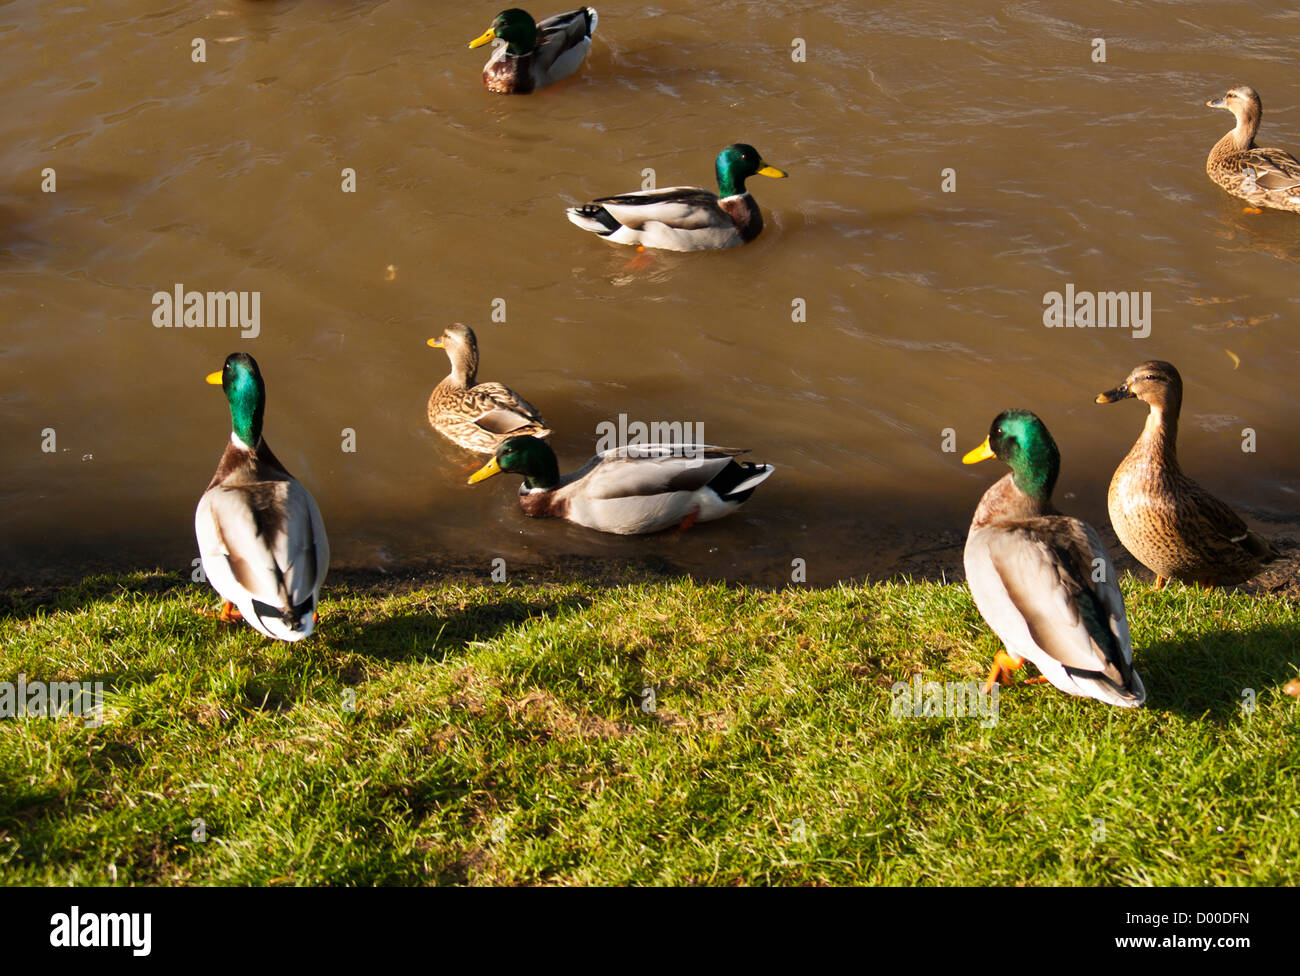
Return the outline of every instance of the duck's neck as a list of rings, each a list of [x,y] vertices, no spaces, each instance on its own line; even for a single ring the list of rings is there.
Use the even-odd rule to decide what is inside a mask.
[[[971,527],[978,528],[996,521],[1012,520],[1016,521],[1058,514],[1049,497],[1037,498],[1025,493],[1016,485],[1014,474],[1008,473],[985,492],[974,514]]]
[[[250,381],[238,384],[231,389],[228,395],[232,428],[231,440],[236,446],[250,452],[255,451],[261,438],[264,410],[264,400],[260,389]]]
[[[475,348],[462,347],[458,349],[450,356],[451,366],[451,372],[448,378],[453,384],[462,387],[470,387],[475,384],[478,365],[478,354]]]
[[[723,198],[746,193],[745,177],[735,174],[730,166],[720,165],[716,169],[716,176],[719,189],[719,196]]]
[[[522,489],[531,492],[550,492],[559,487],[560,479],[557,460],[553,458],[547,459],[538,459],[525,474]]]
[[[1176,445],[1180,404],[1175,402],[1162,405],[1151,403],[1143,431],[1134,449],[1154,454],[1168,464],[1176,466]]]
[[[1228,143],[1232,149],[1239,152],[1248,150],[1255,147],[1255,141],[1260,122],[1260,116],[1250,112],[1237,116],[1237,126],[1225,136],[1221,143]]]

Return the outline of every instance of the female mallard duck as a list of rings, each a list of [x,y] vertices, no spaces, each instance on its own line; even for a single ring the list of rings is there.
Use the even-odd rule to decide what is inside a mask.
[[[745,186],[746,179],[754,174],[783,179],[788,174],[766,163],[752,145],[736,144],[725,147],[716,158],[716,170],[719,195],[698,187],[674,187],[633,192],[597,200],[566,210],[571,223],[617,243],[680,251],[722,249],[746,243],[756,238],[764,226],[760,210]]]
[[[1036,665],[1045,679],[1067,694],[1094,698],[1121,707],[1141,706],[1147,693],[1134,667],[1124,603],[1111,560],[1097,532],[1085,522],[1059,513],[1050,501],[1059,470],[1059,450],[1041,420],[1028,410],[1008,410],[996,417],[984,442],[963,457],[967,465],[995,456],[1012,470],[984,493],[971,523],[963,558],[969,587],[979,611],[1007,649],[997,653],[986,688],[996,680],[1005,683],[1026,658]]]
[[[685,528],[694,523],[717,519],[734,512],[775,469],[770,464],[739,463],[732,459],[745,451],[704,445],[641,445],[608,450],[592,458],[580,469],[561,478],[554,452],[547,444],[532,437],[512,437],[501,443],[494,458],[468,479],[471,485],[503,471],[524,476],[518,499],[524,514],[533,517],[554,517],[604,532],[624,535],[656,532],[676,525]]]
[[[508,42],[496,51],[485,65],[483,76],[485,85],[491,92],[523,94],[530,93],[567,77],[577,70],[591,46],[591,37],[597,24],[597,12],[590,6],[553,16],[536,23],[528,13],[514,7],[498,14],[487,31],[469,44],[471,50],[498,38]]]
[[[1108,490],[1108,512],[1119,539],[1134,556],[1156,574],[1155,587],[1162,587],[1168,577],[1208,585],[1229,585],[1245,581],[1280,554],[1269,543],[1252,532],[1229,507],[1205,491],[1182,472],[1176,457],[1177,428],[1182,396],[1182,380],[1174,366],[1164,361],[1148,361],[1137,366],[1120,386],[1097,396],[1096,403],[1109,403],[1135,397],[1151,405],[1142,434],[1115,472]]]
[[[1235,115],[1236,126],[1213,147],[1207,160],[1206,170],[1211,179],[1231,194],[1249,202],[1258,208],[1264,207],[1300,213],[1300,160],[1282,149],[1256,147],[1255,140],[1262,116],[1262,104],[1259,96],[1250,86],[1239,86],[1228,91],[1225,96],[1207,102],[1207,107],[1228,109]]]
[[[310,493],[286,471],[261,436],[266,390],[255,360],[245,353],[235,353],[226,358],[223,370],[206,376],[207,383],[222,386],[230,409],[232,432],[212,480],[199,501],[194,520],[204,574],[224,600],[222,620],[243,619],[264,635],[287,641],[298,641],[313,633],[320,590],[328,570],[329,546],[320,512]]]
[[[493,382],[476,383],[476,376],[479,360],[475,335],[469,327],[458,322],[445,329],[441,336],[429,339],[427,345],[445,350],[451,362],[451,373],[436,386],[429,398],[427,408],[429,422],[434,429],[461,447],[478,453],[492,454],[506,437],[517,435],[548,436],[550,432],[539,412],[529,403],[504,385]]]

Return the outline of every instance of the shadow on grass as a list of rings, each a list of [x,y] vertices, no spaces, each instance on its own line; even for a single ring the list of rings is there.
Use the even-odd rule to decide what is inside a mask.
[[[74,613],[90,605],[125,593],[161,598],[175,595],[193,585],[188,576],[179,573],[159,571],[136,571],[123,573],[109,573],[89,575],[74,583],[39,584],[23,587],[0,590],[0,617],[23,619],[35,616],[38,611]],[[208,587],[214,598],[216,594]]]
[[[411,614],[360,624],[343,623],[334,625],[329,644],[330,650],[393,662],[424,661],[440,662],[461,654],[473,643],[490,641],[511,628],[543,616],[553,617],[561,613],[584,610],[593,603],[593,598],[577,595],[554,599],[542,595],[528,596],[506,592],[503,599],[446,613]]]
[[[1237,719],[1245,702],[1263,696],[1267,688],[1276,688],[1295,676],[1300,657],[1300,628],[1271,625],[1248,631],[1221,630],[1147,644],[1137,651],[1136,663],[1149,691],[1147,707],[1225,725]]]

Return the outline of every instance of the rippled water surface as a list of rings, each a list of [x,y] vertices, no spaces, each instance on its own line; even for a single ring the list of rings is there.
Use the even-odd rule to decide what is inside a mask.
[[[576,76],[533,97],[490,96],[479,83],[486,50],[467,50],[496,7],[422,1],[63,4],[0,2],[6,111],[0,121],[0,291],[4,295],[0,557],[12,572],[110,559],[129,565],[187,566],[195,551],[191,518],[230,430],[222,396],[202,379],[236,349],[254,354],[268,383],[267,441],[321,503],[337,565],[388,566],[430,558],[661,557],[697,572],[775,582],[802,556],[812,582],[910,568],[909,560],[960,538],[981,492],[1002,471],[959,463],[1004,406],[1027,406],[1045,418],[1065,455],[1058,504],[1103,525],[1107,481],[1143,424],[1139,405],[1095,406],[1092,399],[1147,357],[1174,361],[1187,383],[1179,455],[1186,468],[1258,524],[1293,520],[1297,512],[1297,272],[1300,214],[1250,215],[1206,178],[1203,160],[1232,118],[1203,104],[1237,82],[1254,85],[1266,104],[1261,142],[1300,151],[1299,13],[1263,3],[1038,3],[602,3],[593,53]],[[737,516],[678,535],[628,540],[520,516],[512,477],[466,486],[474,460],[429,430],[424,402],[448,363],[424,342],[454,320],[479,332],[483,378],[508,382],[544,411],[565,470],[589,457],[603,420],[692,421],[715,443],[744,447],[779,469]],[[712,184],[713,156],[733,141],[752,142],[789,180],[751,179],[767,228],[754,244],[717,254],[632,254],[569,225],[564,207],[639,186],[648,167],[661,185]],[[261,334],[153,327],[152,294],[184,288],[260,292]],[[1080,290],[1151,292],[1151,332],[1043,327],[1043,296],[1070,283]],[[357,171],[357,193],[339,191],[344,167]],[[206,40],[207,63],[191,61],[192,39]],[[40,192],[44,168],[56,171],[57,193]],[[356,453],[342,451],[344,428],[355,430]],[[791,60],[794,38],[805,40],[806,62]],[[954,429],[956,453],[942,451],[945,428]],[[1259,449],[1240,450],[1248,426]]]

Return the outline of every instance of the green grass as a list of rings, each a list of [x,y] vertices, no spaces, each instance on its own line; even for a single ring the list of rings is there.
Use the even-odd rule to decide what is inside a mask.
[[[1300,659],[1300,608],[1288,599],[1124,582],[1138,664],[1150,692],[1147,708],[1128,712],[1023,683],[1001,694],[999,720],[891,718],[891,684],[920,673],[928,680],[978,680],[998,646],[963,587],[924,583],[771,591],[677,580],[634,584],[429,582],[388,594],[360,584],[327,587],[319,633],[300,645],[285,645],[203,615],[217,605],[211,589],[159,573],[100,577],[37,599],[11,593],[0,626],[0,676],[105,682],[106,724],[89,729],[77,718],[0,720],[0,884],[533,884],[1279,884],[1292,881],[1300,849],[1300,766],[1296,701],[1280,691]],[[1257,709],[1242,710],[1242,689],[1256,689]],[[642,710],[644,688],[655,688],[656,709]]]

